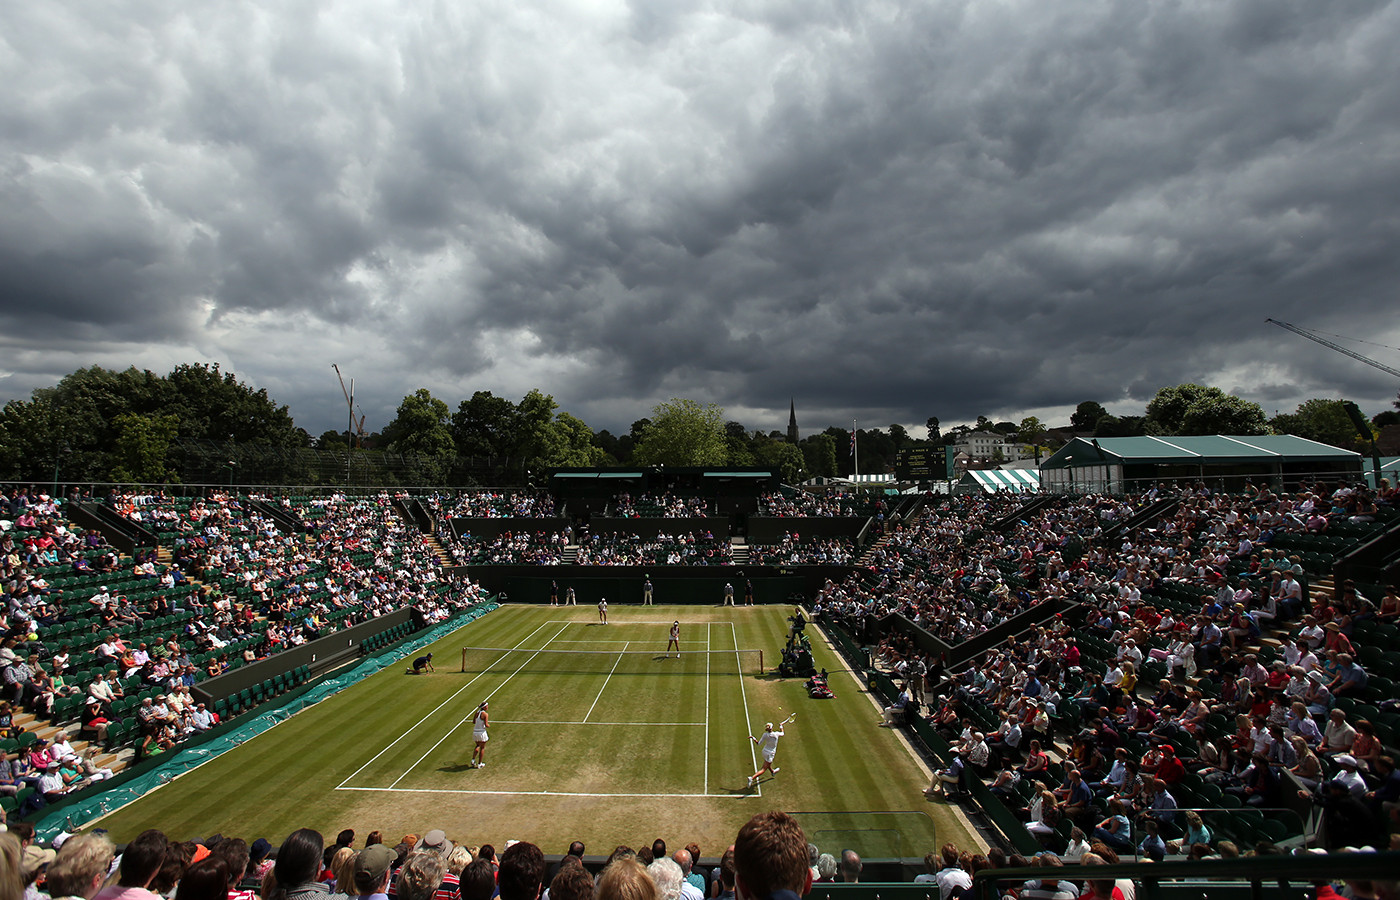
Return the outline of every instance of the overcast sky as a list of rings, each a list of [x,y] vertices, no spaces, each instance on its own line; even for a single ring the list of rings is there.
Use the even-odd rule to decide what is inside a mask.
[[[402,396],[423,385],[452,406],[478,389],[515,399],[537,386],[594,427],[622,430],[669,396],[717,403],[749,427],[785,428],[790,397],[805,432],[858,419],[862,427],[1036,415],[1060,425],[1078,401],[1095,399],[1114,412],[1138,412],[1160,385],[1210,383],[1285,412],[1311,396],[1354,398],[1369,415],[1390,407],[1397,379],[1267,324],[1266,316],[1387,346],[1348,345],[1398,368],[1400,259],[1400,2],[1261,0],[1246,2],[890,2],[859,0],[365,2],[61,0],[0,6],[0,399],[22,397],[87,364],[167,371],[178,362],[215,361],[273,395],[312,433],[345,425],[345,408],[331,363],[353,378],[371,430],[384,427]]]

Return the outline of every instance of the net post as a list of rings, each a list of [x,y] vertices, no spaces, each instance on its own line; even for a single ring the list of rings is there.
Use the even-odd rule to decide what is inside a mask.
[[[758,648],[759,666],[759,674],[761,675],[765,673],[764,658],[764,652],[762,648]]]
[[[462,647],[462,655],[461,672],[464,673],[466,672],[465,666],[467,654],[467,647]]]

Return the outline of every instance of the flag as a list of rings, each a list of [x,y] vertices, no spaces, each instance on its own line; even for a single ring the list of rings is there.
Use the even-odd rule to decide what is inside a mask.
[[[851,433],[851,437],[849,455],[854,457],[856,450],[856,430],[853,426]]]

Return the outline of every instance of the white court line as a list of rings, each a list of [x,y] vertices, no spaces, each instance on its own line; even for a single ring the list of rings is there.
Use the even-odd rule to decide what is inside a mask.
[[[341,789],[348,782],[399,742],[405,738],[415,729],[430,717],[454,700],[477,680],[487,673],[482,672],[424,716],[397,738],[392,741],[344,780],[336,789]],[[517,644],[512,650],[517,649],[548,623],[542,623]]]
[[[416,760],[392,783],[391,787],[395,787],[403,778],[407,777],[418,764],[431,753],[444,743],[460,725],[467,721],[465,717],[455,725],[448,729],[440,739],[432,745]],[[488,700],[525,667],[533,656],[538,654],[538,649],[523,662],[519,668],[487,694],[484,700]]]
[[[584,723],[586,723],[592,712],[596,707],[606,689],[606,687],[617,667],[623,658],[622,654],[619,654],[613,666],[601,687],[599,692],[589,710],[584,717]],[[625,653],[627,647],[630,642],[625,642],[622,653]]]
[[[709,624],[707,622],[705,685],[706,689],[704,722],[708,723],[710,718],[710,681],[709,648],[712,644],[712,636]],[[705,735],[703,791],[708,794],[709,729],[705,728]]]
[[[541,796],[595,798],[714,798],[743,799],[745,794],[719,793],[702,794],[698,793],[599,793],[552,791],[504,791],[482,790],[367,787],[342,787],[337,790],[369,792],[446,794],[506,796]]]
[[[702,727],[707,723],[701,722],[641,722],[555,721],[525,720],[498,720],[495,724],[523,725],[574,726],[584,725],[597,726],[618,726],[677,727]]]
[[[452,728],[388,787],[347,787],[346,783],[404,738],[416,727],[454,699],[468,687],[487,673],[483,672],[412,726],[348,777],[336,790],[348,790],[370,792],[465,794],[504,796],[550,796],[596,798],[619,797],[649,798],[666,797],[704,797],[741,799],[755,795],[742,792],[708,793],[708,727],[706,731],[705,793],[596,793],[553,791],[508,791],[399,788],[399,783],[412,772],[423,759],[449,738],[457,726]],[[735,646],[733,650],[715,651],[710,649],[713,645],[709,628],[713,623],[681,623],[693,625],[705,624],[707,628],[706,652],[734,652],[741,669],[736,674],[740,681],[742,702],[745,708],[746,729],[752,734],[751,719],[737,643],[737,628],[734,622],[720,622],[730,626]],[[639,725],[655,727],[704,726],[708,724],[709,667],[707,655],[707,681],[706,722],[664,723],[628,723],[624,722],[608,723],[588,722],[578,723],[568,722],[554,723],[532,722],[514,722],[510,724],[591,725]],[[524,662],[488,695],[488,699],[498,692],[536,656],[551,644],[569,642],[556,636],[565,630],[561,629],[547,641],[544,647],[521,651],[531,653]],[[547,624],[578,625],[576,620],[549,620],[539,626],[512,648],[511,652],[518,650]],[[751,761],[757,767],[752,744],[750,748]],[[661,620],[656,620],[645,624],[668,624]],[[762,796],[762,790],[760,785],[757,796]],[[625,645],[636,641],[623,641]],[[498,724],[505,724],[504,719]]]
[[[735,645],[736,667],[739,671],[739,678],[745,714],[747,736],[752,737],[753,733],[742,670],[742,661],[739,656],[739,649],[737,645],[737,631],[736,633]],[[757,771],[756,758],[753,753],[755,745],[751,738],[750,749],[751,761]],[[762,796],[761,783],[757,787],[757,796]]]

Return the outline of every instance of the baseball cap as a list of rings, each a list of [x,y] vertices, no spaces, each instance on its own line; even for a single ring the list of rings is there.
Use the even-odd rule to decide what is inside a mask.
[[[397,855],[393,849],[381,843],[371,845],[360,852],[355,859],[354,875],[356,882],[377,884],[397,860]]]

